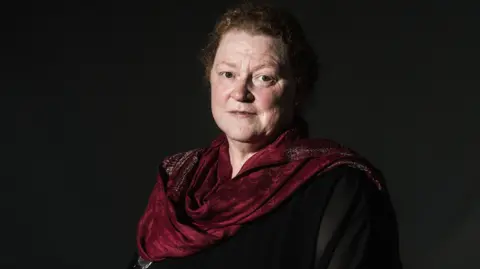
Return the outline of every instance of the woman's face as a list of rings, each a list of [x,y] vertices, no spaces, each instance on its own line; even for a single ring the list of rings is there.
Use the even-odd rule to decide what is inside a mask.
[[[263,35],[252,35],[243,31],[230,31],[224,35],[218,47],[210,75],[211,91],[211,106],[213,116],[217,124],[230,140],[246,143],[261,143],[273,138],[292,121],[294,113],[295,89],[291,72],[286,57],[285,47],[281,40]]]

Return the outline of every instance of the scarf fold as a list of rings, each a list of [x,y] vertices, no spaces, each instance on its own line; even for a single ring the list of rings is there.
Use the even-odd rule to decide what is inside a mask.
[[[297,121],[295,125],[281,134],[277,139],[247,160],[237,175],[231,179],[231,168],[229,157],[227,140],[224,134],[215,139],[209,147],[178,154],[165,159],[159,170],[156,183],[149,199],[147,207],[138,224],[137,237],[137,246],[139,254],[143,259],[150,261],[158,261],[171,257],[184,257],[195,253],[235,234],[243,224],[250,222],[271,211],[290,196],[293,192],[310,179],[341,165],[347,165],[363,170],[381,191],[383,186],[380,182],[381,176],[367,161],[352,151],[332,141],[323,139],[308,139],[306,123]]]

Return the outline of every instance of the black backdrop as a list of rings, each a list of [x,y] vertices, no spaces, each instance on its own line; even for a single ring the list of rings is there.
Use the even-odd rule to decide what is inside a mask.
[[[156,166],[165,155],[207,144],[217,133],[209,109],[209,96],[197,55],[216,19],[234,1],[118,2],[81,2],[49,3],[38,1],[34,3],[20,2],[3,7],[2,76],[2,145],[2,191],[1,268],[10,268],[124,268],[134,249],[135,228],[155,179]],[[402,257],[406,268],[479,268],[480,218],[479,198],[476,194],[480,188],[478,169],[479,162],[480,112],[478,73],[479,53],[479,8],[442,1],[402,1],[329,1],[275,1],[292,9],[302,23],[324,66],[321,81],[306,117],[311,125],[312,135],[332,138],[356,149],[372,160],[386,174],[400,225]]]

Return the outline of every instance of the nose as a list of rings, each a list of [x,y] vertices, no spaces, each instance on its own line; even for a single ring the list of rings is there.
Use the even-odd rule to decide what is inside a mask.
[[[236,84],[234,89],[232,90],[230,94],[231,98],[239,102],[251,102],[254,100],[254,96],[248,88],[248,86],[246,80],[242,79],[238,80]]]

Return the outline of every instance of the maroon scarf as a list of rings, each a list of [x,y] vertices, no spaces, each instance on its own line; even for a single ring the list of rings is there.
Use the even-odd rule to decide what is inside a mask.
[[[208,148],[193,150],[166,158],[159,172],[157,182],[152,192],[145,212],[138,224],[137,245],[140,256],[145,260],[157,261],[170,257],[181,257],[193,254],[215,243],[236,233],[243,224],[252,221],[274,209],[300,186],[316,175],[330,170],[340,165],[349,165],[363,170],[377,184],[378,189],[382,188],[379,179],[371,165],[352,151],[328,140],[306,139],[306,126],[298,125],[284,132],[272,143],[248,159],[238,174],[232,180],[231,175],[232,170],[229,159],[228,144],[225,135],[221,135]]]

